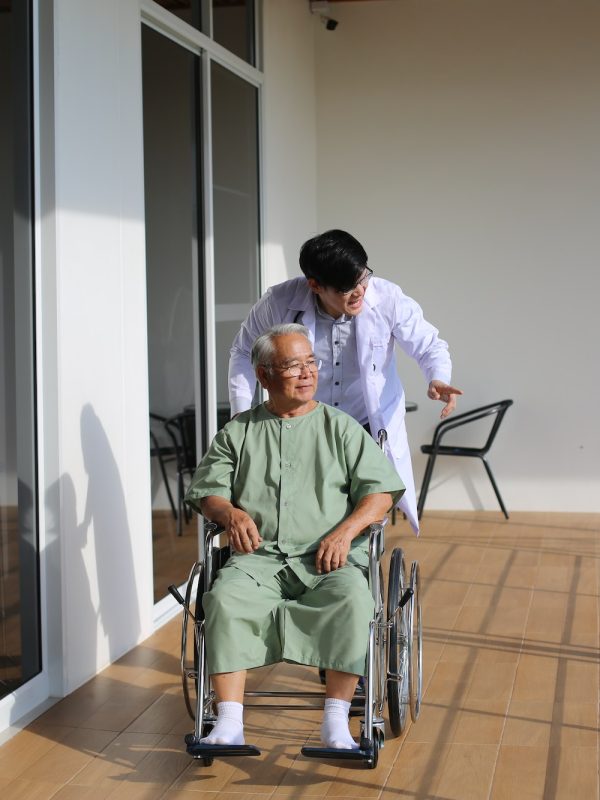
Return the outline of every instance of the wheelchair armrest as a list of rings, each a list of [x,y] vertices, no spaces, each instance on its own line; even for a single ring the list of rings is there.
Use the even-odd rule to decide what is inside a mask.
[[[369,537],[369,560],[372,561],[379,562],[385,550],[384,535],[384,528],[387,521],[387,517],[378,523],[373,523],[368,527]]]

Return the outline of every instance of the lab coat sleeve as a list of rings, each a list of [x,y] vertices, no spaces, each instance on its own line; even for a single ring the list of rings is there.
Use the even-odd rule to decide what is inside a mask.
[[[422,310],[418,303],[403,293],[399,287],[394,286],[394,318],[392,333],[402,350],[408,355],[416,360],[427,382],[438,380],[449,383],[451,379],[451,362],[447,342],[440,338],[438,330],[431,324],[424,319]]]
[[[276,308],[270,288],[257,303],[253,306],[235,338],[230,351],[229,370],[228,379],[230,407],[232,416],[251,407],[256,385],[256,375],[251,363],[251,349],[256,338],[274,325],[280,322],[278,310]]]

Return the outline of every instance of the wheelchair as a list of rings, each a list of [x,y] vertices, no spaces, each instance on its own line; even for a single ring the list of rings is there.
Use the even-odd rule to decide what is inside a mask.
[[[375,605],[373,618],[370,622],[364,685],[357,690],[351,704],[351,713],[361,713],[359,748],[355,750],[305,746],[301,750],[304,757],[360,761],[369,769],[377,766],[379,750],[384,746],[385,732],[384,709],[387,703],[389,723],[393,736],[402,735],[409,715],[415,723],[420,713],[423,677],[422,642],[422,615],[420,597],[420,575],[418,562],[413,561],[407,578],[403,550],[398,547],[393,550],[389,567],[387,599],[385,593],[381,560],[384,552],[384,534],[386,521],[369,526],[369,558],[368,579]],[[189,714],[194,721],[194,731],[185,737],[187,753],[208,767],[216,757],[259,756],[261,751],[253,745],[208,745],[199,741],[210,732],[216,720],[216,700],[207,671],[202,594],[210,589],[218,571],[230,555],[229,546],[219,547],[214,543],[222,531],[213,523],[205,522],[204,559],[193,564],[183,597],[174,585],[168,589],[183,608],[180,662],[184,700]],[[245,691],[244,707],[310,710],[323,707],[324,690],[313,692]],[[283,698],[322,701],[319,705],[279,703]],[[270,703],[246,703],[246,698],[270,698]],[[379,435],[380,445],[385,441],[385,431]]]

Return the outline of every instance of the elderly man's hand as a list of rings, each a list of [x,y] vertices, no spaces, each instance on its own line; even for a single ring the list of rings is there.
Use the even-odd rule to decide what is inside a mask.
[[[442,410],[440,417],[443,419],[453,412],[456,406],[456,395],[463,395],[463,391],[438,380],[432,380],[429,385],[427,394],[430,399],[439,400],[446,404]]]
[[[262,540],[258,530],[252,518],[244,511],[238,508],[232,508],[227,516],[227,521],[225,525],[225,531],[228,537],[230,545],[235,552],[249,554],[257,550]]]
[[[321,541],[316,557],[316,568],[318,573],[328,573],[345,566],[353,536],[346,532],[334,531]]]

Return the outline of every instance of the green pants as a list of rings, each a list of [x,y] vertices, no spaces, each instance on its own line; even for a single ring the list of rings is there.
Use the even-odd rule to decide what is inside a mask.
[[[209,674],[237,671],[283,661],[303,664],[361,675],[365,673],[369,623],[373,616],[374,604],[366,577],[360,568],[349,565],[324,575],[315,587],[307,588],[289,567],[284,567],[267,583],[258,584],[250,576],[233,566],[227,564],[220,571],[210,591],[202,597],[206,621],[206,643]]]

